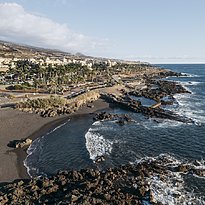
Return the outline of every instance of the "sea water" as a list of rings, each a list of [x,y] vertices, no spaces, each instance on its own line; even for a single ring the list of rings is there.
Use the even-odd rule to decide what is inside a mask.
[[[205,65],[184,65],[157,65],[161,67],[170,69],[177,72],[186,73],[186,76],[168,78],[165,80],[173,80],[179,82],[191,92],[191,94],[178,94],[174,96],[175,100],[174,104],[165,108],[173,111],[179,114],[193,119],[195,123],[189,124],[168,120],[161,120],[160,123],[152,119],[145,118],[142,114],[129,112],[116,107],[108,111],[114,113],[128,113],[136,122],[121,126],[114,121],[100,121],[94,122],[91,116],[87,115],[73,118],[68,122],[52,132],[35,140],[28,150],[29,155],[25,161],[25,165],[30,175],[33,176],[53,174],[60,170],[66,170],[97,167],[100,169],[131,163],[135,163],[148,158],[156,159],[162,156],[166,157],[174,165],[179,162],[190,162],[196,160],[202,161],[202,167],[205,156]],[[178,173],[170,173],[165,183],[155,178],[149,179],[152,184],[153,193],[155,193],[155,200],[164,204],[205,204],[205,179],[194,176],[183,176]],[[96,158],[103,155],[106,159],[100,165],[95,163]],[[178,187],[174,186],[174,182],[176,179],[180,182]],[[175,196],[177,192],[181,198]]]

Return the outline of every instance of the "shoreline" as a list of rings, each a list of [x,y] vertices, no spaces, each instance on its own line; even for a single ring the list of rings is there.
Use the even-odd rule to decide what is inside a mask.
[[[136,86],[134,82],[131,82],[129,89],[123,93],[121,89],[125,89],[125,86],[118,85],[114,87],[111,87],[101,90],[101,98],[89,104],[89,106],[85,105],[79,108],[79,110],[74,113],[70,114],[44,118],[37,114],[25,112],[9,108],[1,108],[0,111],[1,112],[0,119],[0,139],[2,140],[2,144],[0,146],[1,153],[0,154],[0,159],[2,163],[2,167],[0,167],[0,183],[22,178],[24,179],[29,178],[26,167],[24,165],[24,161],[27,156],[26,152],[28,147],[21,149],[11,149],[6,146],[10,141],[28,138],[30,138],[33,140],[46,134],[65,122],[70,118],[76,116],[92,114],[98,111],[111,107],[111,104],[114,105],[125,107],[126,109],[130,109],[135,112],[141,112],[151,117],[155,116],[181,121],[182,119],[176,117],[170,113],[166,113],[159,109],[153,110],[138,103],[137,103],[130,98],[129,99],[125,97],[126,92],[128,92],[132,95],[141,96],[147,97],[151,99],[158,99],[159,92],[154,93],[150,93],[151,87],[148,89],[147,94],[141,93],[136,93],[131,91],[134,85]],[[177,87],[175,82],[170,84],[166,80],[164,85],[163,83],[159,86],[164,87],[161,91],[161,95],[168,95],[170,89],[174,89],[174,93],[182,93],[187,91],[181,87]],[[150,86],[152,82],[148,81],[145,84]],[[150,79],[156,76],[152,76],[151,74]],[[166,73],[163,75],[171,75]],[[164,94],[164,89],[166,90],[166,93]],[[158,72],[157,76],[160,74]]]
[[[45,135],[50,132],[57,127],[66,122],[69,118],[69,116],[63,116],[62,118],[58,119],[55,120],[48,123],[44,125],[38,130],[33,133],[29,138],[33,141]],[[16,167],[20,178],[23,179],[31,178],[28,173],[27,170],[27,169],[24,164],[24,162],[27,156],[28,156],[27,151],[29,147],[29,146],[25,148],[21,148],[15,149],[12,151],[16,154],[17,158],[17,167]]]
[[[108,109],[110,106],[110,104],[101,99],[99,99],[91,104],[95,106],[91,108],[85,106],[81,107],[78,111],[69,115],[60,116],[52,118],[43,118],[36,114],[26,113],[9,108],[0,109],[0,113],[5,113],[0,120],[1,125],[0,129],[0,133],[5,133],[6,131],[8,138],[0,134],[0,138],[4,140],[4,142],[8,144],[12,140],[24,138],[29,138],[33,140],[33,141],[38,138],[48,133],[54,129],[58,126],[66,122],[70,118],[85,115],[93,114],[101,110]],[[5,152],[0,154],[0,159],[4,161],[3,166],[0,170],[0,184],[13,181],[17,179],[29,179],[30,177],[27,172],[27,168],[24,165],[24,161],[27,156],[26,150],[27,152],[28,147],[21,149],[20,148],[16,149],[10,148],[5,144],[3,144]],[[28,122],[29,126],[24,126],[23,129],[25,134],[20,135],[22,136],[16,137],[12,134],[18,132],[19,126],[21,126],[20,119],[22,123]],[[13,116],[11,115],[15,115],[12,123],[7,123],[7,119],[11,119]],[[12,160],[5,156],[9,156],[12,155]],[[17,114],[19,118],[14,118]],[[5,120],[5,116],[8,118]],[[11,163],[7,163],[8,160]],[[9,169],[9,172],[5,171]],[[32,125],[34,127],[29,127]]]

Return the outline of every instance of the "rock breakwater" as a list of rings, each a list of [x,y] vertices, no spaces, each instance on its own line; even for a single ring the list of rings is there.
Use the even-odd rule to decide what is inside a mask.
[[[102,98],[109,102],[115,103],[122,107],[122,108],[126,109],[139,113],[141,113],[149,117],[154,118],[159,118],[173,120],[180,122],[187,123],[193,123],[195,122],[191,119],[183,116],[181,116],[171,111],[162,109],[163,108],[158,107],[154,108],[155,107],[147,107],[142,105],[140,101],[134,100],[128,95],[124,96],[118,96],[111,94],[105,94],[107,95],[103,95]]]

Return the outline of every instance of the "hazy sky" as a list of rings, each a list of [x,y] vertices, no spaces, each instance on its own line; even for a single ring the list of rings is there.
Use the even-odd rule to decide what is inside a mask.
[[[43,47],[55,48],[73,52],[80,52],[95,56],[109,57],[126,59],[147,61],[152,63],[175,62],[184,62],[188,63],[205,62],[205,0],[20,0],[6,1],[0,0],[0,39]]]

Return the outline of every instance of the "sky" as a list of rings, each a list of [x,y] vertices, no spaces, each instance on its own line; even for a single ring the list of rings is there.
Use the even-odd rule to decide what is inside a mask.
[[[79,52],[87,55],[132,60],[138,60],[153,63],[205,63],[205,0],[11,0],[0,0],[0,40],[4,40],[41,47],[58,49],[74,53]]]

